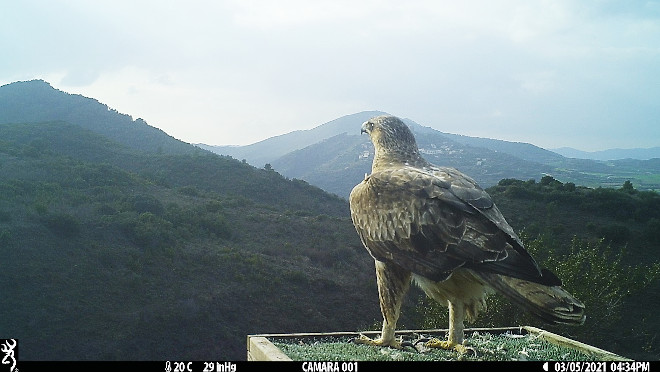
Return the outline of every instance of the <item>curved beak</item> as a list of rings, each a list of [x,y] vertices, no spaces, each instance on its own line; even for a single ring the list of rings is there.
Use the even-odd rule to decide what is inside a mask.
[[[368,133],[368,129],[367,131],[368,126],[368,122],[364,122],[361,127],[361,131],[360,134],[365,133],[369,134]]]

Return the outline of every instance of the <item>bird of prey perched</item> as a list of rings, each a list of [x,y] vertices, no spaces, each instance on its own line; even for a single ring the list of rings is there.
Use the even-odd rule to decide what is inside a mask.
[[[584,305],[561,287],[561,280],[548,270],[539,267],[489,196],[474,180],[455,169],[435,166],[421,157],[413,134],[401,120],[393,116],[378,116],[364,123],[360,131],[368,134],[375,148],[371,174],[353,188],[349,198],[352,221],[364,245],[375,260],[380,307],[384,320],[380,337],[374,340],[363,337],[356,341],[372,345],[402,347],[395,337],[395,330],[404,296],[409,288],[411,281],[415,281],[429,297],[449,308],[449,327],[447,341],[433,340],[426,345],[464,352],[464,320],[473,321],[486,307],[486,295],[494,290],[502,294],[515,304],[550,323],[581,324],[585,321]]]

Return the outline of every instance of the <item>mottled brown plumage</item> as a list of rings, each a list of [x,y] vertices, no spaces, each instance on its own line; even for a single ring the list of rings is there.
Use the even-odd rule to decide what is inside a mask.
[[[475,181],[453,168],[438,167],[428,162],[420,156],[413,134],[401,120],[392,116],[380,116],[365,122],[361,131],[369,134],[376,150],[371,172],[350,193],[351,216],[356,229],[364,245],[375,260],[381,310],[384,318],[382,334],[378,340],[362,339],[365,343],[388,346],[400,346],[393,337],[402,302],[412,279],[433,299],[448,306],[450,314],[448,341],[438,342],[434,346],[460,349],[463,338],[463,320],[474,320],[485,307],[486,294],[494,289],[508,297],[512,302],[551,323],[581,324],[584,320],[584,305],[560,287],[562,282],[552,273],[539,267],[486,192],[477,185]]]

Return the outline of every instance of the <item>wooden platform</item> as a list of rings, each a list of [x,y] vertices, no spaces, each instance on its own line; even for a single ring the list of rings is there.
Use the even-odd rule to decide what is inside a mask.
[[[290,361],[293,360],[270,341],[291,338],[295,339],[306,338],[334,338],[357,337],[361,334],[371,337],[376,337],[381,333],[376,331],[369,332],[346,332],[312,333],[272,334],[247,335],[247,361]],[[520,327],[490,328],[471,328],[465,329],[466,334],[472,332],[493,333],[491,334],[510,333],[523,335],[532,334],[544,340],[559,346],[576,350],[602,361],[628,361],[631,360],[607,351],[535,327],[522,326]],[[395,332],[398,336],[423,333],[444,339],[447,329],[437,329],[435,330],[403,330]]]

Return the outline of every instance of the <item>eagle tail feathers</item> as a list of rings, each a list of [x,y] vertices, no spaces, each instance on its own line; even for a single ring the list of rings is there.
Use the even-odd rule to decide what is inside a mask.
[[[584,311],[585,306],[571,294],[558,285],[546,285],[493,273],[482,272],[478,274],[484,281],[498,292],[507,297],[511,302],[534,315],[551,324],[567,324],[578,325],[583,324],[586,318]]]

